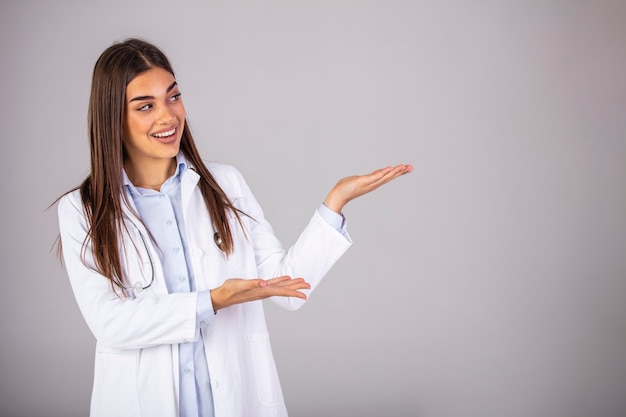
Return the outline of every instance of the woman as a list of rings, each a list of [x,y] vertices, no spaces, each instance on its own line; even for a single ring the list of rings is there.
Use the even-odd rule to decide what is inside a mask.
[[[413,170],[410,165],[399,165],[340,180],[318,209],[292,248],[285,250],[274,235],[251,191],[235,167],[217,163],[203,163],[185,120],[185,111],[174,73],[165,55],[157,47],[136,38],[107,47],[94,67],[88,117],[92,168],[84,183],[61,198],[58,209],[63,258],[76,300],[86,321],[97,340],[91,408],[92,417],[155,416],[282,416],[287,415],[271,350],[261,299],[269,298],[289,309],[297,309],[351,243],[341,211],[347,202]]]

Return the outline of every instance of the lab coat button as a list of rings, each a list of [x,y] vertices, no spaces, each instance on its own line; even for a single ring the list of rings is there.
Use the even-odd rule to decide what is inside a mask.
[[[219,386],[219,381],[215,379],[212,379],[211,381],[211,385],[213,389],[217,389]]]
[[[194,248],[192,251],[192,255],[195,257],[201,257],[203,255],[203,251],[202,250],[198,248]]]

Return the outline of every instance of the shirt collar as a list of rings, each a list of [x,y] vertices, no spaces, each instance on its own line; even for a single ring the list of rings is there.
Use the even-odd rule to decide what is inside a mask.
[[[183,152],[179,152],[176,156],[177,167],[174,176],[180,178],[187,169],[188,169],[189,165],[188,161],[182,153]]]

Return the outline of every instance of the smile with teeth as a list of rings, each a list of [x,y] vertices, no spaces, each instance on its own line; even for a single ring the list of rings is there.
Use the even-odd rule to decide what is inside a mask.
[[[165,138],[171,136],[176,132],[176,128],[173,129],[165,132],[157,133],[152,134],[151,136],[158,138]]]

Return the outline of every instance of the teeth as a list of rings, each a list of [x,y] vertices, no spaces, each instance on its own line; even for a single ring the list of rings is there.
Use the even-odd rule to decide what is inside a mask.
[[[158,133],[153,134],[152,136],[159,138],[162,138],[170,136],[174,134],[176,129],[172,129],[172,130],[166,132]]]

